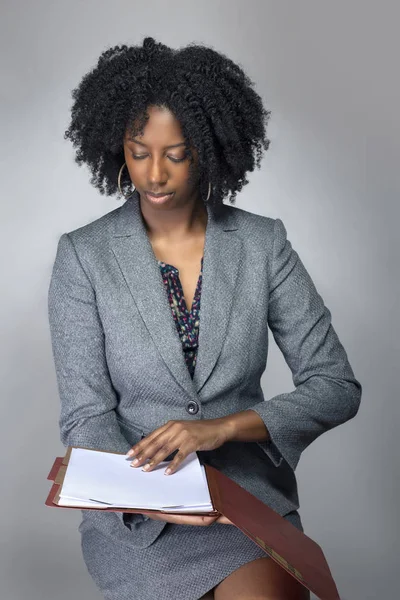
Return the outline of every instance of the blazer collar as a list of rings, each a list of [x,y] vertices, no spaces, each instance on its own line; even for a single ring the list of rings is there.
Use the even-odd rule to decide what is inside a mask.
[[[206,228],[200,309],[199,344],[194,379],[191,379],[184,357],[181,342],[172,316],[159,265],[150,243],[141,212],[139,194],[135,191],[118,211],[112,243],[113,252],[138,310],[158,351],[174,378],[191,397],[196,396],[209,378],[221,352],[227,333],[228,324],[238,276],[243,242],[233,232],[238,229],[234,212],[230,206],[213,207],[207,204],[208,220]]]

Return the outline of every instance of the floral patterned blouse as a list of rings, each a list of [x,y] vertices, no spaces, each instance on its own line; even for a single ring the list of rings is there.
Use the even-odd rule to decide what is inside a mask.
[[[202,256],[200,272],[191,309],[187,307],[185,300],[178,269],[172,265],[161,261],[158,261],[173,317],[182,345],[184,356],[191,378],[193,379],[195,368],[197,355],[200,313],[200,301],[202,280],[203,262]]]

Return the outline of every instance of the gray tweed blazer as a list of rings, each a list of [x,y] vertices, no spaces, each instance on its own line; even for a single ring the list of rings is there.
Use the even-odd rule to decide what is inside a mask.
[[[299,508],[295,470],[302,452],[320,435],[354,417],[359,409],[362,387],[355,378],[346,353],[331,323],[331,316],[301,260],[287,238],[282,220],[261,216],[227,204],[215,209],[207,204],[208,218],[205,241],[197,364],[193,381],[187,368],[157,261],[148,238],[141,213],[138,193],[134,193],[122,206],[92,222],[60,237],[50,283],[48,300],[50,331],[61,406],[59,425],[63,444],[125,452],[142,437],[171,419],[211,419],[252,408],[263,419],[272,439],[268,442],[230,442],[213,451],[200,453],[205,461],[222,471],[284,517]],[[82,510],[84,518],[105,534],[136,547],[146,547],[155,541],[166,524],[140,515]],[[291,370],[295,390],[265,400],[260,381],[267,363],[269,329]]]

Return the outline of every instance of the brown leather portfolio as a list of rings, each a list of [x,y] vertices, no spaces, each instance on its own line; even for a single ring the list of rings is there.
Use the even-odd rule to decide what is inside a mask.
[[[340,600],[339,594],[321,547],[283,517],[228,477],[210,465],[204,465],[211,499],[214,511],[200,514],[213,515],[220,513],[225,516],[268,555],[291,575],[317,596],[321,600]],[[119,512],[149,514],[163,514],[164,511],[109,507],[105,508],[67,507],[58,505],[60,491],[68,465],[72,448],[68,447],[65,457],[56,458],[47,479],[54,482],[45,503],[47,506],[83,510],[97,510]]]

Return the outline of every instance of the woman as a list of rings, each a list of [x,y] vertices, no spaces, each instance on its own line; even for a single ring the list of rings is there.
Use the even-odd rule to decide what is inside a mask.
[[[221,470],[301,530],[295,470],[302,451],[324,432],[356,416],[362,392],[331,323],[330,313],[287,237],[283,221],[254,214],[222,203],[227,196],[232,204],[269,145],[265,132],[269,113],[241,68],[222,54],[197,44],[176,51],[145,37],[142,47],[117,46],[104,52],[73,93],[72,119],[65,136],[76,146],[76,161],[92,170],[91,182],[104,195],[119,193],[128,198],[123,205],[91,223],[60,236],[49,292],[49,317],[61,405],[60,426],[62,443],[131,454],[138,469],[149,463],[149,472],[168,457],[172,477],[186,455],[197,450],[203,461]],[[84,561],[96,584],[108,600],[195,600],[201,597],[228,600],[245,598],[299,600],[310,598],[307,590],[221,515],[216,517],[116,513],[86,510],[80,526]],[[291,370],[296,390],[265,401],[259,381],[267,362],[269,327]]]

